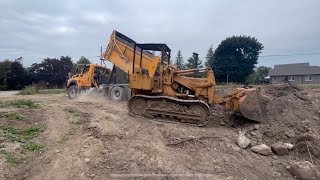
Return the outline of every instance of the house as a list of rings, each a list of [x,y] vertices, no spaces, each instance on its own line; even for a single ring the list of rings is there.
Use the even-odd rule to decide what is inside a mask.
[[[274,68],[269,70],[269,74],[268,75],[270,78],[271,83],[275,84],[277,83],[281,83],[285,81],[289,81],[290,83],[301,84],[320,84],[320,66],[310,66],[309,63],[297,63],[293,64],[287,64],[275,65]]]

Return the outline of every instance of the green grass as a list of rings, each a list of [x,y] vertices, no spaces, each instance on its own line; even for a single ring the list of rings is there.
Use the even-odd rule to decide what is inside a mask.
[[[38,94],[59,94],[66,93],[66,90],[64,89],[49,89],[45,90],[40,90],[39,89]]]
[[[23,163],[26,158],[22,156],[17,156],[14,154],[10,152],[8,152],[4,150],[0,150],[0,154],[3,154],[5,156],[6,162],[8,162],[14,164],[19,164]]]
[[[0,107],[8,107],[10,106],[20,108],[24,108],[35,109],[40,107],[40,106],[37,102],[30,100],[25,100],[21,99],[23,100],[17,100],[5,102],[4,101],[0,101]]]
[[[6,118],[10,120],[23,120],[25,117],[22,115],[16,112],[0,112],[0,118]]]
[[[34,143],[30,142],[31,143],[28,143],[24,145],[25,149],[29,150],[30,151],[40,151],[44,149],[46,147],[43,145]]]
[[[32,86],[27,86],[21,90],[18,94],[21,95],[26,95],[43,94],[57,94],[66,93],[66,90],[64,89],[50,89],[38,90],[36,87]]]
[[[3,132],[3,137],[4,137],[12,141],[22,142],[26,142],[26,141],[31,139],[35,137],[41,132],[43,131],[43,128],[41,126],[31,127],[24,129],[16,129],[12,127],[7,126],[7,127],[2,128]]]

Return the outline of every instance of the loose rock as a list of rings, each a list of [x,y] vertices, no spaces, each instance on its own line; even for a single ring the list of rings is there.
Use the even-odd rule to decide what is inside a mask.
[[[284,143],[287,147],[288,150],[290,150],[294,148],[294,145],[290,143]]]
[[[298,162],[292,165],[288,168],[288,171],[293,175],[302,180],[316,180],[320,179],[320,174],[317,168],[312,164],[308,161],[301,161],[303,162]]]
[[[268,156],[272,154],[272,152],[270,148],[270,147],[265,144],[262,144],[254,146],[250,149],[254,152],[257,153],[258,153],[265,156]]]
[[[93,178],[95,177],[95,174],[89,174],[88,177]]]
[[[240,133],[238,137],[237,143],[239,146],[240,147],[243,149],[244,149],[250,146],[251,142],[251,140],[246,137],[244,133]]]
[[[280,142],[273,144],[271,147],[272,152],[273,152],[278,155],[281,156],[285,155],[289,153],[288,148],[286,144],[281,142]]]
[[[89,158],[85,158],[84,160],[87,164],[88,162],[89,164],[90,160]]]

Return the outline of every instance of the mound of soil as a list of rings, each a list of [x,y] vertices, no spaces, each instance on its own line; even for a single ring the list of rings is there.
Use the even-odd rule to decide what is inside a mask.
[[[295,145],[294,149],[290,153],[290,159],[294,160],[298,160],[302,159],[312,161],[319,167],[320,163],[319,157],[320,153],[320,119],[320,104],[319,106],[320,98],[320,93],[315,91],[310,90],[308,91],[302,90],[288,83],[273,85],[266,85],[261,87],[261,98],[264,114],[264,122],[258,125],[256,124],[251,124],[246,127],[247,134],[254,143],[258,144],[262,142],[270,145],[279,141],[293,144]]]

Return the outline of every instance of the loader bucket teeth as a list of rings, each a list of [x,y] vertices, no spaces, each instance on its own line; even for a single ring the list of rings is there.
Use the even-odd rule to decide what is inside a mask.
[[[240,108],[240,113],[246,118],[254,121],[261,122],[262,122],[262,111],[260,101],[259,92],[255,90],[251,91],[246,92],[246,95],[240,98],[239,104]]]

